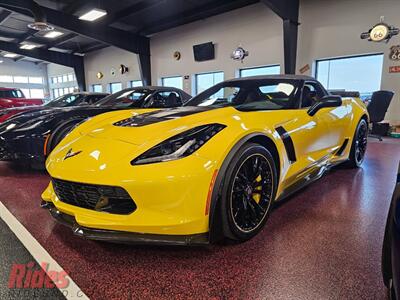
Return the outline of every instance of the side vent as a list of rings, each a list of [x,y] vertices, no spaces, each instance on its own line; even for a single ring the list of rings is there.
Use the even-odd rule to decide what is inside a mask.
[[[276,130],[280,136],[282,140],[289,159],[290,163],[292,163],[296,162],[296,155],[294,145],[292,140],[288,132],[281,126],[280,126],[276,128]]]
[[[335,155],[337,156],[341,156],[346,148],[348,144],[349,140],[350,139],[346,138],[341,146],[338,150]]]

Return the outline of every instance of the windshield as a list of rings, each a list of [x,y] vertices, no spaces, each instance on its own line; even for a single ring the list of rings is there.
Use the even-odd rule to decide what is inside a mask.
[[[247,111],[252,110],[269,110],[290,109],[298,107],[298,98],[300,84],[300,80],[276,79],[246,79],[248,80],[229,81],[220,83],[201,93],[190,100],[185,106],[200,106],[219,107],[232,106],[239,110]]]
[[[14,89],[16,90],[0,90],[0,98],[25,98],[23,94],[20,90]]]
[[[126,89],[108,96],[103,99],[97,103],[97,106],[111,106],[117,108],[126,108],[130,107],[135,108],[142,107],[145,101],[153,92],[153,90],[145,89]]]
[[[78,105],[85,100],[85,95],[81,94],[68,94],[61,96],[45,104],[46,107],[61,107],[74,106]]]

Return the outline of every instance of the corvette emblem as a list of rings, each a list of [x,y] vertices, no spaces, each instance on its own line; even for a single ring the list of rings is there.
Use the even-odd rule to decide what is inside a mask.
[[[73,152],[72,149],[72,147],[66,154],[64,158],[65,161],[67,159],[73,157],[81,153],[82,151]]]

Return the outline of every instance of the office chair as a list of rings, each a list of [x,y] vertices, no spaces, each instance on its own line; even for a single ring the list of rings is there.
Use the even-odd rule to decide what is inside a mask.
[[[393,97],[394,93],[390,91],[385,91],[377,91],[373,93],[371,100],[367,108],[370,118],[370,122],[372,125],[372,129],[377,126],[380,122],[384,120],[387,111]],[[382,136],[375,134],[369,134],[370,137],[376,138],[382,141]]]

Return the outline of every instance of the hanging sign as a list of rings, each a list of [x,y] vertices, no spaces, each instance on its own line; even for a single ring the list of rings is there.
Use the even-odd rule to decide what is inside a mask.
[[[381,21],[366,32],[361,33],[361,39],[368,39],[368,41],[376,42],[380,42],[385,41],[387,44],[392,37],[396,35],[400,32],[399,28],[394,27],[384,23],[384,17],[381,17]]]

